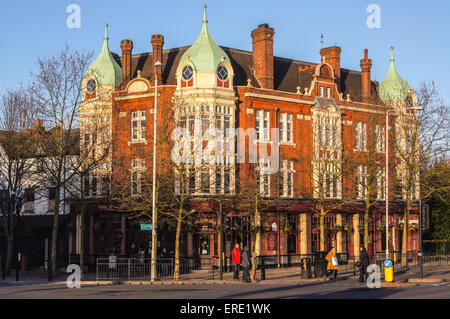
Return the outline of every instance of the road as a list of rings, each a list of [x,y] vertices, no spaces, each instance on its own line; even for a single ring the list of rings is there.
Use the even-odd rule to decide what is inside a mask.
[[[295,284],[239,284],[195,285],[188,284],[182,285],[95,285],[83,286],[79,289],[68,289],[65,285],[57,284],[45,284],[21,286],[8,286],[0,287],[0,299],[76,299],[80,298],[89,299],[226,299],[348,299],[450,299],[450,281],[438,284],[424,283],[416,287],[370,289],[356,281],[348,279],[335,282],[322,282]]]

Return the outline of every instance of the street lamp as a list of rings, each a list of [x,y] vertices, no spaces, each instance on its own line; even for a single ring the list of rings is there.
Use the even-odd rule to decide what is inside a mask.
[[[418,254],[420,261],[420,278],[423,278],[423,261],[422,242],[422,208],[421,193],[420,180],[420,176],[419,178],[419,250]],[[416,107],[409,107],[409,109],[417,111],[422,111],[425,109],[422,107],[418,106]]]
[[[157,223],[156,200],[156,145],[157,123],[157,89],[158,81],[157,77],[158,73],[158,69],[163,65],[160,61],[157,61],[154,66],[155,68],[154,72],[155,76],[155,82],[154,105],[154,122],[153,129],[154,127],[153,138],[153,176],[152,199],[152,225],[153,223],[152,232],[152,241],[151,264],[151,281],[156,281],[157,243]]]
[[[387,110],[386,113],[386,135],[385,139],[386,139],[385,143],[386,147],[385,152],[386,156],[385,179],[385,205],[386,215],[385,219],[386,235],[385,241],[386,241],[385,245],[385,249],[386,259],[389,259],[389,192],[388,194],[389,188],[389,158],[388,154],[389,148],[389,117],[388,117],[390,112],[395,112],[392,110]]]

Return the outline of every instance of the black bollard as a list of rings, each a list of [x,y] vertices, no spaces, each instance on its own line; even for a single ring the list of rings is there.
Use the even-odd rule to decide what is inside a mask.
[[[48,281],[53,281],[53,277],[52,268],[51,258],[49,256],[47,265],[48,275]]]
[[[264,258],[262,258],[261,263],[261,280],[265,280],[265,263]]]

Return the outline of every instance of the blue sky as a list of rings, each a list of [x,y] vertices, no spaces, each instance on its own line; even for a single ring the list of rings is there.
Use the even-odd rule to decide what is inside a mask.
[[[389,63],[389,46],[394,45],[397,67],[401,75],[414,87],[424,81],[434,80],[446,101],[450,101],[450,82],[447,77],[450,70],[450,0],[418,1],[408,0],[324,0],[320,1],[286,0],[208,1],[204,0],[174,1],[132,0],[125,1],[107,0],[48,0],[32,1],[16,0],[2,3],[0,14],[0,71],[0,93],[28,80],[30,71],[34,70],[36,57],[53,55],[67,43],[74,48],[98,54],[101,48],[105,21],[110,24],[110,48],[120,54],[120,40],[131,38],[134,42],[134,53],[151,51],[150,35],[159,33],[165,36],[165,49],[193,44],[200,32],[202,16],[202,4],[206,2],[210,30],[215,41],[220,45],[251,51],[252,46],[250,33],[258,24],[267,23],[275,29],[274,52],[277,56],[319,63],[320,35],[324,33],[325,47],[336,44],[342,48],[341,67],[359,70],[364,48],[369,48],[369,57],[373,59],[372,79],[382,81],[387,72]],[[69,14],[66,10],[71,3],[81,7],[81,28],[68,29],[66,21]],[[370,4],[379,4],[381,11],[381,28],[368,28],[366,22],[369,15],[366,10]]]

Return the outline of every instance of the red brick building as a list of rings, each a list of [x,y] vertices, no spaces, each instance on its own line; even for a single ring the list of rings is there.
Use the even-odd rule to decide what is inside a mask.
[[[208,30],[205,10],[201,33],[196,43],[189,47],[164,49],[164,35],[152,35],[151,40],[152,52],[133,55],[133,41],[123,39],[121,57],[105,53],[112,60],[106,73],[111,72],[113,81],[102,83],[94,73],[89,73],[98,86],[85,95],[85,102],[90,100],[101,87],[110,87],[112,98],[110,109],[113,148],[111,169],[113,184],[116,171],[128,171],[131,192],[140,192],[139,175],[152,176],[153,119],[155,79],[158,83],[158,126],[163,124],[163,115],[173,104],[173,97],[182,95],[189,98],[189,104],[179,116],[184,127],[190,127],[190,121],[205,119],[217,129],[256,128],[256,145],[266,144],[270,152],[273,145],[271,129],[276,128],[280,133],[279,155],[280,167],[277,173],[259,177],[264,202],[262,224],[267,228],[260,240],[260,255],[296,256],[319,251],[320,234],[317,195],[314,168],[322,153],[317,153],[318,140],[336,149],[336,159],[346,158],[361,165],[352,176],[345,174],[325,186],[325,197],[329,203],[347,200],[347,204],[325,215],[325,249],[335,246],[338,252],[352,256],[359,254],[359,247],[363,240],[361,227],[364,223],[364,203],[358,197],[362,191],[355,182],[359,171],[364,176],[365,159],[373,133],[384,133],[386,108],[379,96],[379,84],[371,80],[372,61],[366,49],[362,55],[360,71],[341,68],[341,48],[337,46],[320,49],[320,61],[306,62],[273,56],[274,29],[263,23],[250,33],[253,44],[252,52],[216,45]],[[233,204],[245,189],[245,185],[252,182],[257,163],[250,163],[248,154],[252,146],[247,141],[245,163],[216,165],[209,180],[210,186],[200,192],[191,203],[193,209],[204,217],[194,230],[183,231],[181,256],[202,256],[207,259],[218,254],[218,236],[215,227],[219,198],[224,204],[225,223],[224,248],[228,256],[235,241],[251,246],[253,212],[250,203]],[[88,251],[92,254],[102,254],[115,247],[124,255],[130,254],[132,249],[146,240],[144,235],[127,221],[123,212],[108,211],[105,206],[91,214],[87,235],[90,240]],[[372,195],[380,201],[371,208],[369,218],[369,253],[383,253],[385,248],[383,228],[385,224],[384,179],[382,174]],[[391,249],[401,250],[401,228],[403,202],[395,193],[392,181],[389,191]],[[108,223],[110,234],[118,233],[106,247],[102,235],[96,234],[95,225]],[[159,247],[172,248],[173,232],[161,230]],[[377,147],[380,166],[385,166],[384,137]],[[418,248],[416,232],[411,229],[409,249],[415,252]],[[412,213],[409,223],[416,224],[418,217]],[[395,157],[391,146],[388,151],[393,164]],[[161,68],[153,67],[157,61],[163,63]],[[203,182],[201,175],[194,183]]]

